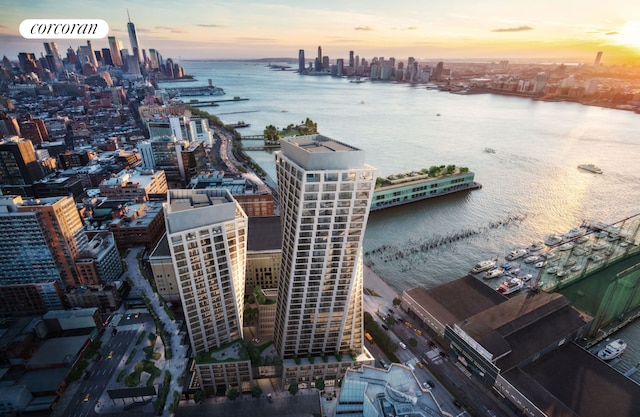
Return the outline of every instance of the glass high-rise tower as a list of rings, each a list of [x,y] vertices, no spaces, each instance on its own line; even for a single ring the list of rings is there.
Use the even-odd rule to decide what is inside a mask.
[[[362,295],[363,287],[362,244],[375,182],[375,169],[364,162],[364,151],[321,135],[309,135],[281,140],[282,150],[276,154],[276,164],[283,236],[282,257],[274,340],[277,353],[284,359],[335,354],[359,354],[363,352],[363,314]]]

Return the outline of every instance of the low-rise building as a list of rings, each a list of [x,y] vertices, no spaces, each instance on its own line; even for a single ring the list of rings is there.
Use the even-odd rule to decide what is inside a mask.
[[[150,249],[154,247],[165,232],[165,225],[164,214],[161,202],[153,201],[148,201],[141,204],[136,204],[126,205],[122,207],[122,213],[121,217],[114,218],[109,224],[109,230],[113,233],[118,249],[121,250],[135,246],[143,245]]]
[[[101,195],[108,198],[119,199],[127,199],[141,203],[148,200],[155,200],[159,198],[163,198],[167,191],[167,181],[164,170],[156,171],[150,169],[143,170],[123,170],[116,176],[103,181],[99,187]]]

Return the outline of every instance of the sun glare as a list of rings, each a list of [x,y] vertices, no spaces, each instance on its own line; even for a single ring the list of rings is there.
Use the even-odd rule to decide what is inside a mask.
[[[624,24],[621,28],[616,36],[619,43],[633,47],[640,48],[640,22],[636,21],[632,21]]]

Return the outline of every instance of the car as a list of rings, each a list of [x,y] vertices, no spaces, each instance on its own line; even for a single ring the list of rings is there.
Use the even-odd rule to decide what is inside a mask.
[[[426,383],[428,387],[433,388],[435,387],[435,385],[431,380],[427,380]]]
[[[457,400],[453,400],[453,404],[458,408],[462,408],[462,404],[456,399]]]
[[[131,314],[128,314],[126,318],[128,320],[132,319],[131,318]]]
[[[424,369],[424,365],[419,361],[417,361],[416,364],[418,367],[422,369],[423,367]]]
[[[84,398],[84,402],[88,402],[90,400],[91,394],[89,393],[87,393]]]
[[[406,343],[405,345],[403,342],[399,342],[399,346],[403,349],[407,349]]]
[[[112,359],[114,354],[114,351],[111,351],[108,356],[107,359]]]
[[[138,313],[135,313],[134,317],[137,318],[139,318],[140,314],[140,312],[136,312]]]
[[[389,329],[389,327],[387,325],[383,324],[381,326],[383,329],[388,331]]]

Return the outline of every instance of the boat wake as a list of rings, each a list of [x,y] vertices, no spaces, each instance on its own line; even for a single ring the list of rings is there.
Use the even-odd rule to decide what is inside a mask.
[[[364,253],[367,265],[372,265],[376,262],[388,262],[401,261],[405,259],[411,259],[435,249],[443,248],[463,240],[488,233],[492,230],[520,223],[526,219],[528,215],[522,214],[510,214],[503,218],[489,223],[487,225],[476,228],[470,228],[454,232],[450,234],[442,236],[438,235],[424,239],[407,241],[399,245],[389,244],[385,244]]]

